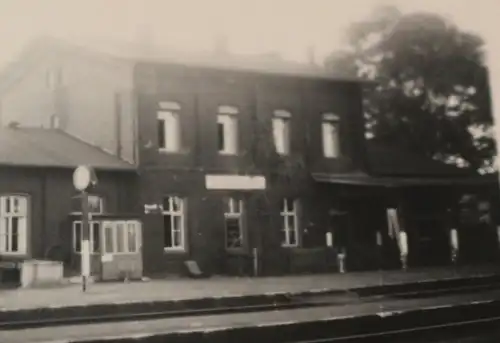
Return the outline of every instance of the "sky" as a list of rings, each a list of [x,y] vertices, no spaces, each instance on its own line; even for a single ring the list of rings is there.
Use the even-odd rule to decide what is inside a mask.
[[[463,28],[480,32],[493,30],[482,17],[488,16],[493,24],[497,18],[493,15],[500,6],[495,0],[352,0],[348,1],[330,0],[103,0],[0,0],[0,63],[13,59],[29,39],[41,34],[72,38],[84,37],[126,40],[135,39],[141,31],[148,27],[157,44],[171,46],[181,50],[204,50],[212,48],[215,36],[222,34],[227,36],[231,51],[243,53],[280,52],[284,57],[300,61],[306,61],[308,47],[313,46],[319,61],[329,52],[341,46],[343,34],[351,21],[364,19],[375,6],[382,4],[396,4],[402,11],[429,10],[448,16]]]

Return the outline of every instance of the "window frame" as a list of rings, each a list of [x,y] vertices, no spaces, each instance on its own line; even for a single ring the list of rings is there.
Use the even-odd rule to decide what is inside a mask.
[[[239,112],[238,108],[234,106],[222,105],[217,108],[217,116],[216,120],[217,126],[217,150],[220,155],[227,155],[231,156],[238,155],[239,149],[239,123],[238,116]],[[220,149],[219,142],[219,125],[222,125],[223,129],[223,149]]]
[[[101,221],[92,220],[88,222],[89,226],[89,238],[90,254],[93,255],[100,254],[102,243],[102,226]],[[72,237],[73,253],[77,254],[81,254],[81,245],[80,247],[80,251],[77,250],[77,242],[76,227],[78,223],[80,226],[80,233],[79,237],[80,243],[82,240],[83,231],[82,228],[83,228],[82,224],[82,220],[74,220],[72,223]],[[96,252],[94,248],[94,238],[95,236],[94,231],[95,227],[94,224],[97,224],[100,243],[101,243]]]
[[[340,118],[338,115],[331,113],[326,113],[322,115],[321,128],[322,145],[323,155],[325,158],[330,159],[338,158],[341,156],[340,137]],[[328,142],[325,132],[330,132]]]
[[[187,202],[185,198],[177,195],[168,195],[163,198],[163,202],[161,210],[161,214],[163,218],[163,236],[164,240],[163,245],[163,250],[166,252],[186,252],[186,214]],[[165,216],[170,216],[171,224],[171,237],[172,247],[165,247],[165,235],[166,235],[164,223],[165,219]],[[174,239],[174,232],[179,232],[180,236],[180,246],[173,246]],[[181,227],[179,230],[172,229],[176,222],[173,218],[176,217],[180,217]],[[177,210],[174,209],[173,204],[174,199],[180,200],[180,208]],[[169,209],[165,209],[165,206],[163,205],[168,198]]]
[[[273,139],[276,153],[281,156],[286,156],[290,155],[291,149],[291,122],[292,116],[290,112],[286,110],[274,110],[272,120],[272,125]],[[281,131],[278,131],[278,122],[282,122]],[[287,131],[285,134],[285,130]],[[281,141],[280,143],[277,141]]]
[[[28,233],[30,221],[30,199],[31,201],[30,195],[14,193],[12,194],[0,194],[0,219],[1,223],[0,224],[0,255],[7,256],[23,256],[27,255],[29,247]],[[24,212],[18,215],[14,212],[10,211],[8,212],[4,211],[4,206],[6,198],[9,202],[9,207],[12,207],[11,201],[17,198],[18,200],[24,201]],[[24,219],[24,227],[20,226],[18,220],[17,235],[17,245],[18,249],[16,251],[12,251],[12,218],[20,218]],[[10,225],[4,226],[3,224],[5,219],[10,219],[9,221]],[[6,243],[3,247],[1,243]],[[17,206],[21,206],[19,202]]]
[[[182,108],[177,102],[165,101],[159,103],[159,108],[156,113],[156,120],[157,128],[158,130],[159,121],[163,121],[163,135],[162,139],[164,146],[160,146],[160,139],[159,134],[157,138],[157,143],[159,152],[164,153],[172,154],[181,152],[182,146],[181,121],[181,112]],[[174,118],[175,124],[175,140],[169,140],[170,135],[168,134],[169,126],[167,123],[169,122],[169,118]],[[170,144],[173,146],[170,146],[169,142],[174,142]]]
[[[281,245],[282,247],[287,248],[292,248],[299,247],[300,243],[299,232],[300,232],[299,225],[299,200],[294,198],[286,198],[281,201],[280,215],[282,219],[282,226],[281,231],[284,235],[284,240]],[[288,219],[289,217],[293,217],[294,228],[289,228],[288,225],[289,224]],[[293,243],[290,242],[290,232],[293,231],[295,235],[295,242]],[[293,205],[291,209],[287,207],[290,200]]]
[[[245,238],[244,217],[245,213],[244,202],[241,198],[233,196],[228,196],[223,198],[224,210],[223,214],[224,218],[225,249],[228,251],[242,251],[245,247]],[[240,246],[236,247],[229,246],[228,235],[228,230],[227,219],[238,219],[238,224],[239,234]],[[238,207],[236,212],[235,207]]]
[[[102,255],[135,255],[141,253],[142,237],[142,223],[138,220],[102,220],[100,227],[101,231],[100,240],[101,238]],[[135,251],[131,251],[129,248],[129,225],[133,225],[135,233]],[[123,225],[123,235],[121,236],[124,249],[123,251],[118,251],[118,240],[120,236],[118,234],[119,228],[118,230],[119,225]],[[112,251],[107,250],[107,242],[106,229],[111,229],[112,235],[112,239],[111,241]],[[110,223],[110,226],[105,225]]]

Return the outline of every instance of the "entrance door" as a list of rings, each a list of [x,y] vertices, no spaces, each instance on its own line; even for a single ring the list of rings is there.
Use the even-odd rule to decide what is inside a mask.
[[[445,265],[449,263],[450,259],[450,254],[449,235],[448,233],[444,215],[437,213],[424,216],[415,217],[416,227],[418,231],[418,250],[417,257],[413,262],[415,265],[428,267]]]
[[[102,255],[101,253],[102,269],[101,276],[103,280],[141,279],[143,269],[142,260],[142,226],[139,220],[110,220],[102,222],[101,239],[102,244],[101,247]]]

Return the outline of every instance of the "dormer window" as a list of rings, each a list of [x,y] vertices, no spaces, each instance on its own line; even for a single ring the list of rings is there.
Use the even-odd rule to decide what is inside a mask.
[[[322,129],[323,151],[325,158],[335,158],[340,156],[339,125],[340,121],[338,116],[332,113],[328,113],[323,115],[322,122]]]
[[[276,151],[279,155],[288,155],[290,152],[290,125],[291,115],[288,111],[280,110],[275,110],[272,121],[273,133],[274,142]]]
[[[218,150],[220,154],[229,155],[236,155],[238,151],[238,109],[234,107],[228,106],[219,106],[218,110],[217,121],[217,136]]]

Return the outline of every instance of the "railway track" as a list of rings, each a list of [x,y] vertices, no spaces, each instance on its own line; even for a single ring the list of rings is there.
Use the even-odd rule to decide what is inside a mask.
[[[42,309],[38,318],[26,320],[20,315],[15,318],[9,318],[8,314],[3,316],[8,320],[0,320],[0,330],[13,330],[74,325],[83,325],[99,323],[106,323],[160,319],[165,319],[179,317],[197,317],[201,316],[259,312],[280,311],[335,306],[344,306],[363,303],[378,302],[382,300],[413,299],[431,298],[443,295],[449,295],[468,294],[500,289],[500,282],[496,282],[458,287],[446,287],[403,292],[396,292],[383,294],[369,295],[360,294],[356,292],[309,294],[301,294],[295,295],[283,294],[273,298],[261,299],[250,304],[242,306],[228,301],[227,305],[217,306],[210,306],[199,308],[176,308],[170,303],[155,303],[138,311],[131,306],[124,311],[109,313],[95,313],[88,315],[82,315],[76,310],[73,314],[62,317],[46,317]]]
[[[407,343],[428,342],[442,343],[449,342],[462,342],[462,340],[474,340],[475,343],[484,342],[491,342],[500,340],[500,316],[495,316],[490,318],[484,318],[473,320],[457,321],[434,325],[417,326],[412,328],[397,329],[379,332],[332,337],[316,339],[296,341],[280,342],[281,343],[345,343],[358,342],[362,343],[377,342],[403,342]]]

